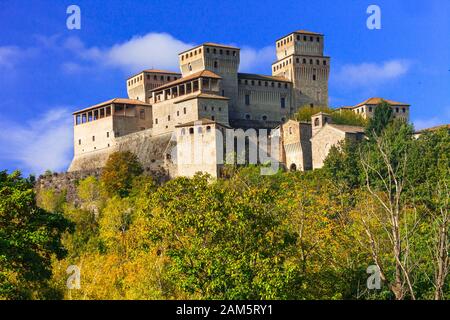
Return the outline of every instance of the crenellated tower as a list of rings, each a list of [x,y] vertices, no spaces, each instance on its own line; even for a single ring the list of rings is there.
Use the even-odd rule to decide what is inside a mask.
[[[328,83],[330,67],[330,57],[324,55],[324,35],[317,33],[308,31],[300,30],[283,37],[276,41],[276,49],[277,61],[272,64],[272,75],[277,76],[284,77],[293,82],[293,113],[301,106],[328,106]]]
[[[238,97],[238,72],[240,60],[240,49],[236,47],[212,43],[205,43],[201,45],[183,52],[179,54],[179,63],[181,71],[183,77],[185,77],[204,70],[208,70],[213,72],[222,78],[221,82],[220,95],[229,98],[229,111],[231,118],[236,112]]]

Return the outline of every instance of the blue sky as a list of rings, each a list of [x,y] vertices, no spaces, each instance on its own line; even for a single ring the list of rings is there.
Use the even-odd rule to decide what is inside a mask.
[[[0,170],[20,169],[25,173],[40,173],[47,169],[62,171],[68,167],[72,156],[72,123],[71,112],[114,97],[126,97],[125,78],[145,67],[177,70],[177,53],[192,45],[208,41],[241,46],[241,71],[270,74],[270,65],[274,60],[276,39],[294,30],[303,29],[325,33],[326,54],[331,56],[330,106],[352,105],[373,96],[411,103],[411,119],[418,128],[450,122],[450,0],[410,1],[382,0],[246,1],[147,1],[129,0],[111,1],[1,0],[0,6]],[[81,30],[68,30],[66,26],[66,9],[71,3],[81,7]],[[381,9],[382,30],[370,30],[366,27],[367,7],[376,3]]]

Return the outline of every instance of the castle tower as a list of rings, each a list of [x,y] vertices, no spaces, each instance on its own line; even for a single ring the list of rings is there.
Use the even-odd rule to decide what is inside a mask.
[[[276,41],[276,47],[277,61],[272,64],[272,75],[288,78],[293,84],[293,100],[294,112],[300,107],[307,105],[310,106],[328,106],[328,83],[330,67],[330,57],[324,55],[324,37],[322,34],[301,30],[292,33]]]
[[[150,90],[151,90],[165,84],[178,79],[181,78],[181,74],[165,70],[149,69],[150,70],[145,70],[127,79],[127,94],[130,99],[138,100],[147,103],[151,103],[150,99],[151,95]]]
[[[238,72],[240,60],[240,49],[236,47],[212,43],[205,43],[201,45],[183,52],[179,54],[179,62],[182,76],[185,77],[203,70],[208,70],[213,72],[222,78],[221,82],[220,95],[229,98],[229,112],[231,117],[236,111],[238,96]]]

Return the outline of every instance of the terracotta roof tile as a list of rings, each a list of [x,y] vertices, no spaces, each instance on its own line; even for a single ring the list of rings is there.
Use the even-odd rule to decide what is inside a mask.
[[[370,98],[354,106],[355,107],[359,107],[365,105],[377,105],[384,101],[393,106],[409,106],[409,104],[405,103],[398,102],[390,100],[377,97],[372,97],[374,98]]]
[[[221,79],[221,77],[213,72],[212,72],[208,70],[203,70],[188,76],[180,78],[174,81],[170,82],[149,91],[158,91],[165,88],[171,87],[174,85],[178,84],[201,77],[220,79]]]
[[[364,127],[346,125],[332,124],[327,124],[330,126],[344,132],[349,133],[364,133],[365,131]]]
[[[76,111],[72,114],[75,114],[93,109],[114,103],[126,104],[133,105],[139,105],[146,106],[150,107],[151,105],[142,101],[133,99],[121,98],[115,98],[104,102],[91,106],[87,108]]]
[[[198,93],[193,95],[188,95],[183,99],[178,100],[175,102],[174,102],[175,104],[178,103],[193,99],[198,98],[214,99],[219,100],[229,100],[229,98],[218,95],[212,94],[202,93]]]
[[[238,73],[238,78],[247,79],[257,80],[268,81],[272,81],[291,82],[289,79],[282,77],[276,76],[262,75],[256,74],[242,73]]]

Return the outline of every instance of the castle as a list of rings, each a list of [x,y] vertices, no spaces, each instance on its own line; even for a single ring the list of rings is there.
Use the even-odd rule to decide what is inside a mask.
[[[321,167],[330,147],[345,138],[362,138],[363,128],[331,124],[331,116],[321,113],[313,116],[310,123],[301,123],[288,119],[301,107],[328,106],[328,82],[330,70],[330,57],[324,55],[324,35],[300,29],[276,40],[275,46],[277,59],[272,65],[272,75],[239,73],[240,48],[208,42],[180,53],[178,57],[181,73],[155,69],[145,70],[127,79],[126,83],[128,98],[115,98],[74,113],[74,158],[68,171],[90,170],[103,167],[109,155],[115,151],[131,151],[136,154],[148,172],[165,172],[170,176],[191,176],[200,170],[219,177],[225,146],[225,131],[235,130],[248,132],[247,138],[252,139],[252,130],[270,130],[278,135],[281,145],[276,155],[279,163],[292,170],[306,170]],[[364,102],[351,107],[342,107],[337,111],[350,110],[369,118],[381,99],[371,98]],[[409,104],[388,101],[394,109],[395,116],[409,118]],[[202,146],[200,155],[195,155],[192,146],[197,143]],[[188,157],[197,161],[183,161]],[[237,151],[233,141],[232,150]]]

